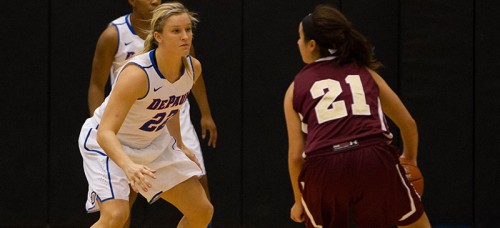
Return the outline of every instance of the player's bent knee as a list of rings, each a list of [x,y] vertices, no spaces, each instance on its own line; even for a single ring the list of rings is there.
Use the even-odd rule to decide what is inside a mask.
[[[119,221],[126,221],[128,219],[129,215],[129,210],[113,210],[115,211],[108,212],[107,215],[108,219]]]
[[[120,227],[124,225],[129,217],[130,213],[128,209],[129,208],[115,208],[117,209],[109,210],[101,210],[100,223],[106,226],[107,227]]]
[[[214,208],[212,204],[210,203],[206,203],[208,204],[205,204],[202,210],[202,214],[199,216],[202,216],[204,221],[208,222],[206,223],[208,224],[211,220],[214,212]]]
[[[214,208],[212,204],[210,202],[207,209],[208,221],[210,222],[213,216],[214,210]]]
[[[212,219],[213,214],[214,212],[214,208],[212,204],[208,202],[202,205],[199,205],[198,209],[194,215],[197,218],[193,218],[196,220],[205,225],[206,224],[208,225]]]

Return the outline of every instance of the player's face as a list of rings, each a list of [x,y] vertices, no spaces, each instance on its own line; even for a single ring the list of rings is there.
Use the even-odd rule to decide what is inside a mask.
[[[298,47],[302,58],[303,62],[308,64],[309,63],[313,62],[310,51],[309,52],[308,43],[310,43],[305,40],[303,31],[302,22],[301,24],[300,22],[298,31],[299,35],[299,39],[297,42]]]
[[[152,17],[152,12],[156,7],[162,3],[162,1],[160,0],[129,0],[129,2],[132,6],[134,11],[134,13],[141,15],[142,18],[149,19]]]
[[[191,46],[193,34],[192,31],[192,23],[190,17],[186,12],[181,14],[173,15],[167,18],[163,26],[163,31],[158,34],[159,41],[157,38],[159,45],[165,47],[169,53],[174,53],[182,55],[180,56],[185,56],[189,53]]]

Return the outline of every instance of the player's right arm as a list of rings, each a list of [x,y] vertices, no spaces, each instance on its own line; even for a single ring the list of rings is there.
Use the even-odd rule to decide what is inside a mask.
[[[302,157],[302,153],[304,149],[304,136],[301,129],[301,122],[298,114],[293,107],[293,96],[294,84],[292,83],[289,87],[285,95],[284,102],[284,109],[287,128],[288,136],[288,159],[289,173],[293,190],[295,202],[291,209],[290,216],[293,221],[298,222],[304,222],[304,213],[302,203],[302,197],[299,186],[298,179],[304,161]]]
[[[143,177],[147,176],[155,178],[154,171],[146,166],[134,163],[127,154],[123,151],[123,147],[118,139],[117,134],[123,123],[130,109],[136,100],[146,95],[148,90],[148,80],[145,72],[139,66],[132,64],[128,64],[121,73],[114,87],[108,103],[102,117],[97,133],[97,141],[112,161],[116,163],[125,173],[134,191],[138,192],[139,188],[146,191],[151,187],[150,182]]]
[[[397,95],[388,85],[379,74],[374,71],[370,69],[367,69],[370,73],[377,84],[379,88],[380,97],[382,108],[385,114],[396,124],[400,131],[400,133],[403,143],[403,152],[400,158],[401,159],[407,160],[408,163],[417,166],[418,144],[418,131],[416,123],[407,109],[403,103]]]
[[[96,108],[100,106],[104,100],[105,94],[105,90],[106,84],[109,78],[110,71],[118,45],[118,34],[116,29],[114,26],[110,25],[102,32],[97,42],[96,48],[94,54],[92,65],[89,88],[88,91],[88,105],[90,116],[92,116]]]

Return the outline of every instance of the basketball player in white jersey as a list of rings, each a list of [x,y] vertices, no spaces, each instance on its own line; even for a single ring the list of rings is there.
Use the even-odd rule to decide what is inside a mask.
[[[128,199],[130,188],[144,196],[151,204],[161,197],[179,209],[184,216],[177,227],[207,227],[213,215],[213,207],[197,178],[203,174],[198,160],[191,150],[184,145],[180,129],[179,114],[195,81],[201,77],[201,63],[189,55],[192,39],[192,29],[197,20],[181,3],[165,3],[155,9],[151,22],[152,31],[147,36],[144,50],[129,61],[119,70],[110,94],[95,111],[93,116],[87,119],[82,128],[79,139],[79,145],[84,164],[84,170],[91,191],[87,203],[87,210],[91,212],[100,209],[100,219],[91,227],[121,227],[126,224],[130,211]]]
[[[123,16],[111,22],[109,26],[104,30],[99,39],[96,48],[92,68],[91,78],[89,87],[88,102],[90,114],[93,115],[95,109],[102,103],[104,99],[106,84],[109,78],[112,86],[115,80],[117,71],[121,63],[128,59],[143,49],[144,45],[144,40],[150,27],[150,21],[152,14],[152,10],[160,4],[161,0],[128,0],[132,8],[132,13]],[[201,115],[201,122],[200,120],[202,138],[205,139],[207,130],[209,133],[208,145],[215,148],[217,137],[217,130],[209,107],[203,75],[196,82],[192,88],[192,92],[197,102]],[[190,104],[187,100],[181,108],[180,118],[182,135],[184,144],[194,152],[200,162],[204,175],[200,179],[200,181],[210,199],[205,166],[198,137],[190,118]],[[131,207],[135,201],[137,194],[131,192],[130,203]],[[194,56],[194,49],[191,47],[190,55]]]

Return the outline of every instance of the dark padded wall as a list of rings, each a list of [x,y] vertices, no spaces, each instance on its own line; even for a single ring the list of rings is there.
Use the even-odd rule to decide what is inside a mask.
[[[363,34],[371,42],[375,49],[376,56],[382,63],[385,66],[379,70],[379,74],[385,79],[392,89],[398,92],[399,86],[398,82],[399,77],[398,70],[399,64],[398,60],[399,46],[399,5],[390,0],[372,1],[368,0],[344,1],[340,2],[342,11],[351,22],[355,28]]]
[[[473,219],[473,123],[473,6],[472,2],[444,0],[446,1],[401,1],[401,30],[400,95],[415,119],[419,128],[419,163],[425,178],[425,191],[423,197],[424,205],[431,222],[435,225],[443,224],[454,225],[472,225]]]
[[[49,221],[52,226],[78,226],[89,227],[96,219],[98,214],[87,215],[84,207],[87,193],[87,182],[84,175],[82,161],[77,142],[81,126],[89,115],[87,105],[87,92],[93,54],[97,39],[99,35],[110,21],[127,11],[128,5],[126,1],[111,2],[91,0],[92,1],[51,1],[51,53],[50,64],[51,68],[50,103],[50,136],[49,140],[50,150],[50,162],[49,197],[50,201],[49,214]]]
[[[292,81],[296,73],[301,69],[303,65],[297,45],[299,22],[306,13],[312,11],[314,5],[323,1],[275,1],[253,0],[244,2],[243,21],[243,117],[243,147],[242,164],[243,224],[247,227],[271,227],[278,224],[283,227],[302,227],[289,219],[289,210],[293,203],[293,199],[287,166],[287,140],[283,109],[283,98],[286,90]]]
[[[500,66],[500,47],[497,42],[500,38],[500,32],[497,28],[497,24],[500,19],[500,15],[491,9],[498,9],[500,5],[499,1],[476,1],[475,14],[475,52],[474,59],[475,65],[474,108],[475,106],[474,118],[475,146],[474,150],[475,156],[475,174],[474,178],[475,200],[475,227],[499,227],[498,215],[500,215],[500,198],[498,191],[500,176],[498,165],[500,162],[500,157],[498,154],[498,142],[500,142],[500,133],[496,129],[500,124],[498,113],[500,113],[500,78],[498,74],[498,66]]]
[[[48,164],[47,160],[48,104],[48,49],[49,45],[48,34],[48,6],[47,1],[30,0],[23,2],[22,6],[17,2],[3,2],[0,11],[2,18],[0,22],[3,38],[0,44],[2,72],[0,79],[0,101],[2,105],[0,119],[2,149],[0,153],[0,164],[2,176],[1,187],[0,226],[4,227],[21,226],[43,226],[47,221],[47,188]]]

